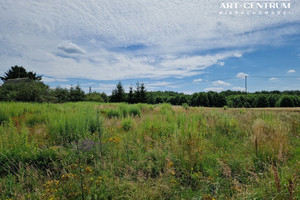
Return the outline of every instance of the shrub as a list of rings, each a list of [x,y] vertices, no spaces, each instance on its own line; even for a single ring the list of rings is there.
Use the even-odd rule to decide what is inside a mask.
[[[120,111],[115,109],[110,109],[107,113],[108,118],[116,118],[114,117],[119,118],[122,116],[122,115]]]
[[[8,113],[7,113],[2,110],[0,110],[0,124],[1,126],[4,122],[9,120],[9,116]]]
[[[136,116],[140,117],[141,116],[141,112],[139,108],[136,106],[132,106],[129,108],[129,112],[128,112],[130,116]]]
[[[122,122],[122,126],[123,130],[127,132],[132,128],[133,122],[131,118],[125,118]]]
[[[31,115],[27,118],[26,122],[26,126],[27,125],[30,127],[32,127],[38,124],[41,124],[46,122],[46,118],[45,116],[35,115]]]
[[[294,103],[292,98],[289,96],[285,95],[283,96],[277,101],[276,106],[279,107],[294,107]]]
[[[186,111],[187,109],[188,111],[189,107],[187,103],[183,103],[182,106]]]
[[[268,99],[267,99],[265,95],[258,95],[254,101],[254,103],[253,101],[254,107],[268,107],[269,105]]]
[[[119,109],[123,117],[126,117],[128,114],[128,105],[124,104],[120,104]]]
[[[0,100],[5,101],[14,101],[33,102],[31,101],[40,102],[46,101],[49,97],[49,87],[43,83],[42,82],[28,81],[30,82],[10,83],[4,84],[0,89]]]

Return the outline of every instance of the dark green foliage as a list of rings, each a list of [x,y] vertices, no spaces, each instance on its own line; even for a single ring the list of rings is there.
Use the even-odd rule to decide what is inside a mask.
[[[179,99],[179,101],[178,105],[187,104],[188,104],[188,100],[186,96],[185,95],[181,95]]]
[[[8,174],[10,173],[14,174],[22,167],[29,165],[36,167],[43,171],[45,171],[53,168],[53,162],[57,157],[56,152],[48,149],[42,149],[38,151],[30,151],[29,149],[25,149],[22,151],[19,150],[5,151],[0,154],[0,175]]]
[[[122,114],[119,110],[114,109],[110,109],[107,114],[108,118],[119,118],[123,115]]]
[[[133,89],[132,85],[129,89],[128,98],[127,102],[131,104],[134,103],[134,96]]]
[[[189,100],[190,105],[189,103],[190,106],[195,106],[193,107],[198,106],[199,106],[198,101],[198,93],[194,93],[191,97],[190,102]]]
[[[140,118],[141,112],[139,108],[135,106],[136,107],[130,107],[128,113],[130,116],[139,116]]]
[[[9,121],[9,117],[8,113],[3,110],[0,110],[0,127],[4,122]]]
[[[136,84],[136,90],[134,92],[134,102],[137,103],[146,103],[147,101],[147,94],[144,83],[141,83],[141,85],[138,81]]]
[[[199,93],[197,100],[197,104],[198,106],[202,106],[206,107],[209,106],[209,101],[208,97],[206,93]]]
[[[270,95],[267,97],[269,104],[270,107],[275,107],[276,103],[278,99],[278,97],[274,95],[270,94],[272,95]]]
[[[138,102],[141,103],[146,103],[147,101],[147,95],[146,90],[144,84],[145,83],[141,83],[140,90],[140,98]]]
[[[73,102],[82,101],[84,100],[85,95],[84,90],[83,92],[79,85],[78,84],[75,88],[71,87],[70,90],[70,95],[69,100]]]
[[[259,95],[255,100],[253,104],[254,104],[254,107],[269,107],[269,103],[267,97],[264,95]]]
[[[159,96],[157,98],[156,96],[155,103],[158,104],[163,103],[164,102],[162,98]]]
[[[283,96],[279,99],[277,103],[277,107],[294,107],[294,105],[293,98],[291,96],[285,95]]]
[[[48,101],[49,97],[49,87],[41,82],[37,82],[32,80],[32,81],[16,83],[7,83],[0,87],[0,101],[18,101],[29,102],[33,101],[38,102],[43,102]]]
[[[12,67],[8,70],[3,77],[0,77],[2,80],[2,81],[6,82],[9,79],[24,78],[28,78],[32,80],[41,80],[42,76],[36,76],[36,73],[31,72],[27,72],[26,69],[21,66],[16,65]]]
[[[69,97],[70,95],[68,89],[65,89],[58,87],[54,89],[53,92],[53,96],[55,97],[55,101],[61,103],[69,101]]]
[[[105,102],[105,100],[103,99],[101,94],[96,92],[92,92],[94,93],[87,94],[85,98],[86,101],[103,102]]]
[[[116,90],[115,88],[112,92],[112,94],[110,98],[110,102],[125,102],[125,91],[123,87],[121,82],[117,82],[119,83],[116,86]]]
[[[223,94],[215,93],[213,96],[213,101],[212,103],[214,107],[222,107],[226,105],[227,103],[226,98]]]

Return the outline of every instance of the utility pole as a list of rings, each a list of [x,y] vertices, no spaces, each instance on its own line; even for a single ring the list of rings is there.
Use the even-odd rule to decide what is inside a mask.
[[[247,75],[245,75],[245,93],[247,93]]]

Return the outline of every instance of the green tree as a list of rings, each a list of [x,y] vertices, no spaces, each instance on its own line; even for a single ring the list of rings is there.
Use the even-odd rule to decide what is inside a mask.
[[[101,95],[101,94],[97,92],[93,92],[88,94],[87,94],[85,98],[86,101],[103,102],[104,102],[104,100]]]
[[[206,93],[202,92],[200,93],[199,94],[197,100],[198,104],[197,102],[198,106],[205,106],[205,107],[209,106],[209,100]]]
[[[129,88],[128,98],[127,102],[131,104],[134,103],[134,97],[133,88],[131,85]]]
[[[198,99],[198,93],[194,93],[191,97],[189,102],[189,106],[193,106],[194,107],[199,106],[197,99]]]
[[[214,103],[212,104],[217,107],[222,107],[226,105],[227,103],[227,101],[225,95],[217,93],[216,92],[213,96]]]
[[[138,103],[139,102],[141,97],[140,96],[140,84],[138,81],[136,84],[136,90],[134,92],[134,97],[135,101],[133,102]]]
[[[103,92],[100,94],[102,98],[104,101],[104,102],[108,102],[109,100],[109,99],[106,93]]]
[[[28,82],[10,83],[5,84],[0,87],[0,101],[13,101],[34,102],[40,102],[49,101],[50,98],[49,93],[49,87],[43,83],[41,82],[36,82],[32,80]]]
[[[73,102],[79,101],[83,101],[85,96],[84,90],[83,92],[79,85],[78,84],[75,88],[71,87],[70,90],[70,95],[69,100]]]
[[[112,94],[110,100],[112,102],[124,102],[125,100],[125,91],[123,87],[121,82],[119,81],[117,85],[116,84],[116,88],[112,91]]]
[[[257,95],[253,103],[254,105],[254,107],[269,107],[269,103],[267,97],[264,95]]]
[[[32,80],[39,81],[42,79],[42,76],[37,76],[36,73],[32,72],[33,71],[27,72],[26,69],[21,66],[14,65],[16,66],[10,67],[12,68],[8,70],[3,77],[0,77],[3,82],[5,82],[9,79],[24,78],[28,78]]]
[[[147,101],[147,91],[145,87],[144,83],[141,83],[140,90],[140,98],[139,102],[142,103],[146,103]]]
[[[70,93],[68,90],[69,89],[65,89],[58,87],[54,89],[52,93],[52,94],[56,100],[57,102],[61,103],[69,101]]]
[[[276,104],[277,107],[294,107],[294,103],[292,97],[287,95],[283,95],[283,97],[282,95]]]

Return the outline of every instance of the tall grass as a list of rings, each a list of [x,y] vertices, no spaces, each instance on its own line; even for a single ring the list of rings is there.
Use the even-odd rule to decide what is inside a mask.
[[[286,111],[282,112],[245,109],[223,109],[174,107],[168,104],[152,106],[144,104],[131,105],[125,104],[102,104],[77,102],[79,103],[54,104],[0,103],[0,116],[4,116],[0,128],[0,199],[141,199],[280,199],[299,199],[299,137],[300,117],[299,113]]]

